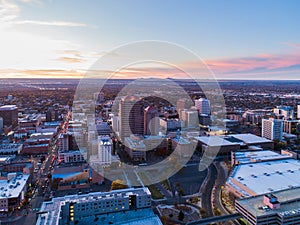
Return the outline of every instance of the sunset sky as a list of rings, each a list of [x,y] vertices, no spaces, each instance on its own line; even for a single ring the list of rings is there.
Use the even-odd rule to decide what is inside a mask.
[[[208,64],[218,79],[300,79],[300,1],[294,0],[283,1],[265,0],[232,1],[200,0],[153,0],[149,1],[137,0],[73,0],[0,0],[0,78],[19,77],[34,77],[73,78],[81,77],[101,56],[109,52],[115,47],[136,41],[147,40],[158,40],[176,43],[194,52]],[[173,72],[166,70],[162,68],[160,74]],[[197,68],[192,62],[188,62],[190,66]],[[130,78],[130,73],[126,73],[126,78]],[[160,71],[159,66],[155,71]]]

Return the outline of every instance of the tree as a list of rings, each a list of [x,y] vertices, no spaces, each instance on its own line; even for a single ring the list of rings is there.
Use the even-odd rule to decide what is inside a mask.
[[[184,217],[184,214],[182,210],[181,209],[178,215],[178,220],[183,221]]]
[[[111,185],[111,190],[115,190],[124,189],[128,188],[128,186],[125,181],[117,179],[118,180],[113,181]]]
[[[192,203],[197,204],[199,200],[200,199],[196,196],[195,195],[191,201]]]
[[[206,217],[206,210],[203,208],[201,208],[200,211],[201,217],[204,218]]]
[[[184,196],[184,191],[181,187],[178,191],[179,195],[180,196]]]
[[[214,206],[213,212],[215,216],[220,216],[221,214],[221,213],[216,206],[215,208]]]

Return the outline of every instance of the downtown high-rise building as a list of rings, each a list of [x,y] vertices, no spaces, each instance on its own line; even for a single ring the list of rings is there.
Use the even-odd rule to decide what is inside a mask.
[[[18,109],[16,105],[5,105],[0,107],[0,117],[4,118],[3,119],[3,126],[5,126],[15,128],[18,124]]]
[[[200,114],[204,114],[209,115],[211,113],[210,110],[210,101],[204,98],[199,98],[201,99],[195,100],[195,106],[199,113]]]
[[[147,107],[144,112],[144,135],[150,135],[154,136],[158,135],[159,131],[159,121],[158,112],[157,108],[153,105],[151,105]]]
[[[181,117],[184,123],[184,127],[189,127],[187,128],[196,127],[199,125],[199,119],[197,110],[184,110],[180,113],[182,114]]]
[[[111,164],[112,156],[112,143],[110,137],[111,136],[105,135],[100,135],[102,136],[98,136],[98,159],[100,164],[103,165],[107,165]]]
[[[176,104],[177,104],[176,107],[177,112],[179,116],[180,118],[181,116],[181,112],[185,109],[190,109],[193,105],[192,106],[192,102],[191,100],[182,98],[183,99],[179,99]]]
[[[270,118],[268,119],[262,119],[262,137],[266,138],[270,140],[276,140],[280,141],[282,140],[283,132],[283,121],[278,119]]]
[[[120,128],[120,137],[123,142],[125,137],[129,137],[132,134],[139,135],[143,135],[144,131],[144,112],[143,103],[142,103],[140,98],[136,96],[127,96],[123,98],[122,99],[119,104]]]

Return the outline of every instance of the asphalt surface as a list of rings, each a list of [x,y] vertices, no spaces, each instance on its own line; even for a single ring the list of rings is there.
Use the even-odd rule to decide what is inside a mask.
[[[217,178],[217,170],[214,165],[210,165],[209,169],[210,171],[210,175],[206,183],[204,189],[203,187],[204,191],[202,194],[202,199],[201,203],[206,212],[206,216],[209,217],[210,217],[214,216],[212,208],[211,195],[212,197],[212,190],[214,186],[215,182]]]
[[[189,225],[205,225],[213,223],[222,222],[223,225],[225,221],[233,220],[241,218],[241,215],[237,214],[232,214],[230,215],[226,215],[215,217],[208,218],[202,219],[201,220],[188,223],[186,224]]]

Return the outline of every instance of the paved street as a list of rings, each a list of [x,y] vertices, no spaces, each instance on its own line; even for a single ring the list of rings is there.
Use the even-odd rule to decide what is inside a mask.
[[[216,166],[210,165],[209,169],[210,171],[210,175],[206,183],[204,188],[204,192],[202,194],[202,206],[206,211],[206,216],[211,217],[209,216],[213,216],[212,204],[211,199],[212,190],[214,185],[217,178],[217,171],[215,167]]]

